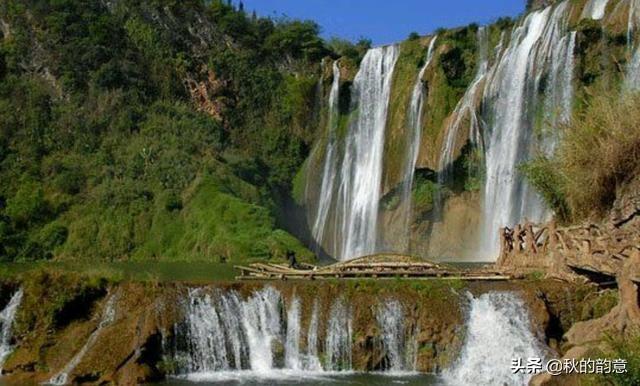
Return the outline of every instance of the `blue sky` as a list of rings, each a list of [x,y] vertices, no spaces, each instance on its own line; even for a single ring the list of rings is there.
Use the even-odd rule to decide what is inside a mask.
[[[439,27],[451,27],[464,25],[474,22],[485,24],[502,16],[518,16],[524,9],[526,0],[243,0],[248,13],[254,10],[260,15],[279,17],[283,15],[293,18],[315,20],[322,28],[323,36],[328,38],[334,36],[354,40],[363,37],[370,38],[375,45],[386,44],[403,40],[414,30],[422,35],[432,32]],[[237,4],[238,0],[232,1]]]

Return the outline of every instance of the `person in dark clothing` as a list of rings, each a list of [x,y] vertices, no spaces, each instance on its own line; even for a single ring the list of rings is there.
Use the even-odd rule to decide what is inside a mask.
[[[289,267],[293,269],[297,269],[298,268],[298,264],[296,259],[295,252],[291,251],[287,251],[287,259],[289,262]]]

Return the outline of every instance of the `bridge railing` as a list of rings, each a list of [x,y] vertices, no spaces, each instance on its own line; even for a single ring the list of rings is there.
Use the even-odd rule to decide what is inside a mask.
[[[535,261],[539,258],[541,264],[543,259],[561,257],[569,264],[579,265],[587,262],[608,271],[615,268],[611,266],[627,259],[635,251],[640,250],[640,242],[638,232],[634,230],[624,230],[613,228],[607,228],[594,224],[588,224],[566,227],[558,227],[555,221],[540,225],[528,221],[522,224],[517,224],[513,229],[506,227],[500,229],[500,254],[497,265],[522,261]]]

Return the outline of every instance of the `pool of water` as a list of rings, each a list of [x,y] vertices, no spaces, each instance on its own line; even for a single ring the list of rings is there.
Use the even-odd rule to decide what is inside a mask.
[[[214,385],[219,386],[243,385],[250,386],[283,385],[299,385],[306,386],[329,385],[357,385],[378,386],[399,385],[414,386],[423,385],[427,386],[434,385],[441,385],[442,383],[437,376],[429,374],[408,373],[404,374],[372,373],[322,373],[282,370],[274,370],[267,373],[262,373],[251,371],[236,371],[195,374],[182,379],[171,379],[156,385],[170,386]]]

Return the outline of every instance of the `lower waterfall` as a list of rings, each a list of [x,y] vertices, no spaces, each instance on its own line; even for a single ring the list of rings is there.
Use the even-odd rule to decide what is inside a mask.
[[[323,364],[318,355],[319,305],[314,304],[304,339],[302,321],[302,302],[296,297],[287,305],[280,292],[272,287],[266,287],[253,293],[244,300],[238,292],[214,290],[210,293],[201,288],[189,291],[185,307],[186,316],[183,322],[175,326],[174,339],[171,355],[175,364],[174,375],[191,379],[224,378],[232,373],[236,376],[279,377],[303,372],[307,374],[326,370],[351,370],[351,316],[348,308],[340,298],[332,306],[326,332],[326,359]]]
[[[0,374],[2,371],[2,367],[5,361],[12,351],[14,347],[11,345],[12,331],[13,325],[17,311],[23,297],[23,290],[20,289],[14,293],[6,307],[0,312]]]
[[[530,330],[531,325],[525,304],[516,294],[507,292],[493,292],[471,298],[465,341],[460,357],[454,365],[443,373],[443,379],[446,385],[462,386],[471,385],[475,386],[510,385],[526,385],[533,375],[521,372],[514,374],[511,370],[512,359],[521,359],[526,363],[528,358],[541,358],[543,361],[546,356],[543,345]]]
[[[305,308],[304,302],[295,295],[288,301],[275,287],[267,286],[254,292],[244,299],[237,291],[201,288],[189,290],[184,303],[185,316],[181,323],[175,324],[173,337],[164,344],[166,362],[173,364],[172,371],[173,376],[190,380],[260,379],[287,379],[292,377],[349,374],[353,372],[354,326],[354,309],[346,298],[340,297],[323,306],[318,299]],[[372,369],[384,371],[390,375],[416,372],[417,350],[416,329],[408,328],[402,303],[392,299],[381,303],[373,310],[381,334],[376,338],[380,343],[381,362]]]
[[[64,367],[63,369],[49,380],[47,384],[56,385],[65,385],[69,383],[69,375],[76,367],[80,363],[84,356],[92,347],[96,341],[103,329],[114,322],[116,318],[116,295],[111,295],[107,301],[101,316],[100,322],[95,330],[91,334],[83,346]]]
[[[384,356],[383,365],[383,369],[394,373],[398,373],[416,371],[417,365],[417,341],[415,337],[416,334],[405,329],[405,314],[401,303],[396,300],[392,300],[379,305],[376,317],[381,333],[382,352]]]

